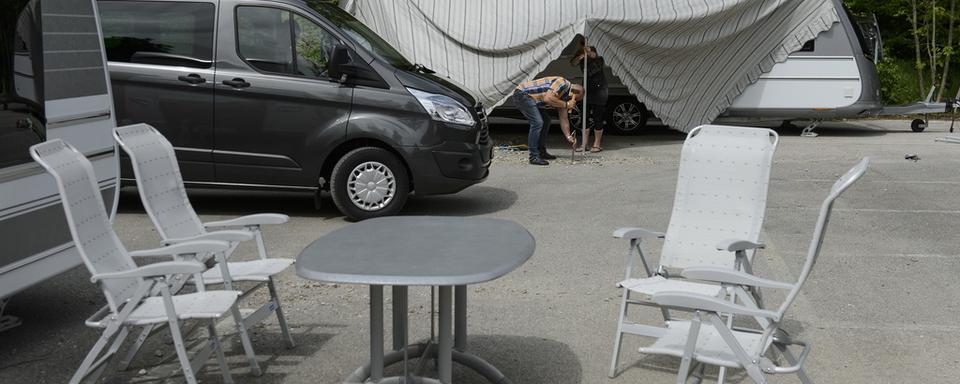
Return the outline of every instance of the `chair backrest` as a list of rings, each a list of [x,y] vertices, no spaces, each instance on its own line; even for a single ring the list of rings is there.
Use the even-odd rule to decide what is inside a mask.
[[[141,200],[148,214],[163,239],[192,237],[204,234],[206,231],[191,205],[186,192],[173,147],[165,137],[150,125],[144,123],[115,128],[114,135],[117,142],[130,157]]]
[[[796,297],[809,276],[818,258],[829,221],[834,201],[855,182],[860,179],[867,169],[869,165],[869,158],[863,158],[860,162],[853,167],[837,180],[832,187],[830,192],[821,205],[819,216],[816,225],[808,250],[805,263],[797,282],[781,305],[779,311],[781,318]]]
[[[126,271],[137,267],[114,232],[109,219],[91,163],[85,156],[60,138],[31,146],[30,155],[53,176],[58,187],[70,231],[74,242],[85,265],[92,274]],[[134,295],[137,288],[144,281],[140,278],[103,280],[101,285],[109,305],[114,312],[118,311],[118,306]]]
[[[757,242],[764,218],[771,164],[779,139],[777,133],[770,129],[706,125],[692,129],[682,148],[674,205],[659,262],[662,267],[680,269],[696,266],[734,267],[735,259],[729,252],[716,250],[717,244],[723,240],[738,239]]]

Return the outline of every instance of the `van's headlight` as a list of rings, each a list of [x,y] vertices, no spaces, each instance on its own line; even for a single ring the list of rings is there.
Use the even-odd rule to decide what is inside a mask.
[[[473,117],[467,108],[457,101],[450,97],[443,95],[430,93],[411,88],[407,88],[410,93],[414,96],[428,113],[434,120],[456,124],[469,125],[471,126],[475,124]]]

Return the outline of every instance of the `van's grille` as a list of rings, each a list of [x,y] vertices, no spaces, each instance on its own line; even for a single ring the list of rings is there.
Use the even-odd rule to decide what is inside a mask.
[[[490,140],[489,132],[489,128],[487,118],[483,104],[478,102],[475,107],[475,111],[480,125],[477,138],[477,144],[484,145],[488,144]]]

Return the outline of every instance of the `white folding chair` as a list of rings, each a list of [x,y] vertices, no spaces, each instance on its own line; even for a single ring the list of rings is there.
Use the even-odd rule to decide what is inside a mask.
[[[651,300],[664,307],[693,312],[692,320],[669,320],[666,329],[650,347],[639,348],[642,353],[670,355],[682,358],[676,383],[685,383],[690,373],[693,362],[732,368],[745,369],[748,376],[757,383],[768,383],[764,374],[797,373],[803,382],[810,382],[803,370],[803,365],[811,348],[810,344],[795,340],[786,340],[777,336],[778,328],[786,311],[795,299],[815,264],[819,255],[834,201],[848,188],[864,174],[868,167],[869,159],[865,158],[836,181],[821,206],[820,213],[807,253],[805,262],[796,283],[780,282],[762,278],[751,274],[726,268],[708,267],[694,267],[683,270],[680,274],[689,279],[711,282],[727,287],[752,287],[790,290],[785,300],[775,309],[765,309],[742,305],[712,296],[686,292],[658,292]],[[720,318],[729,315],[747,316],[753,318],[762,317],[769,321],[759,329],[732,328]],[[793,359],[791,355],[784,353],[789,366],[780,366],[766,356],[772,344],[778,344],[777,348],[784,352],[787,345],[798,345],[804,347],[798,359]]]
[[[207,267],[198,261],[173,261],[137,266],[132,257],[206,254],[212,252],[221,252],[229,248],[229,244],[221,241],[203,241],[185,242],[157,249],[129,252],[122,245],[110,224],[91,164],[80,152],[59,139],[31,146],[30,155],[55,178],[62,200],[68,225],[75,244],[84,263],[92,275],[91,282],[99,283],[108,304],[85,322],[89,326],[105,329],[102,334],[71,379],[70,384],[79,383],[89,376],[94,383],[102,373],[106,363],[117,351],[133,326],[149,326],[160,323],[168,323],[183,373],[188,383],[196,383],[195,372],[201,368],[212,350],[216,352],[224,382],[232,382],[215,327],[216,320],[233,309],[241,292],[231,290],[198,292],[173,296],[170,289],[170,276],[183,274],[199,276]],[[187,353],[178,321],[192,319],[207,321],[208,346],[191,362]],[[159,291],[159,297],[150,293],[155,290]],[[100,354],[111,343],[105,354]]]
[[[259,255],[258,259],[250,261],[228,261],[204,272],[202,281],[206,284],[223,284],[226,289],[234,289],[234,282],[253,282],[251,286],[244,290],[241,299],[264,285],[269,289],[269,300],[242,321],[241,339],[248,343],[247,329],[260,322],[272,313],[276,314],[282,334],[289,347],[295,345],[288,328],[273,278],[293,264],[295,260],[287,258],[268,258],[262,235],[261,226],[286,223],[290,218],[281,214],[256,214],[228,220],[202,223],[193,209],[187,196],[173,147],[165,137],[152,127],[144,123],[116,128],[114,138],[130,157],[142,203],[163,240],[164,244],[175,244],[186,241],[207,240],[228,241],[232,247],[223,254],[226,260],[242,241],[255,239]],[[137,345],[120,364],[125,368],[148,333],[143,333],[138,339]],[[235,227],[241,230],[221,230],[208,232],[208,228]],[[256,361],[252,359],[250,363],[255,373],[260,373]]]
[[[623,290],[617,330],[609,376],[615,377],[624,333],[656,338],[664,332],[664,328],[628,321],[628,311],[631,305],[657,306],[648,299],[657,293],[665,291],[681,291],[719,297],[739,293],[725,291],[721,285],[690,281],[670,274],[683,269],[698,266],[709,266],[750,271],[754,250],[764,247],[758,241],[764,216],[771,164],[778,142],[778,134],[770,129],[707,125],[694,128],[688,135],[682,149],[674,205],[666,234],[641,228],[620,228],[612,236],[629,240],[628,260],[625,279],[617,284]],[[652,270],[641,249],[643,239],[664,239],[658,267]],[[640,278],[634,277],[635,258],[639,258],[646,275]],[[755,301],[760,300],[759,292],[754,291],[744,300]],[[665,322],[671,320],[668,309],[660,308]],[[725,251],[717,250],[717,245],[729,239],[739,239],[724,244]],[[734,257],[727,250],[736,252]],[[738,292],[744,297],[747,292]]]

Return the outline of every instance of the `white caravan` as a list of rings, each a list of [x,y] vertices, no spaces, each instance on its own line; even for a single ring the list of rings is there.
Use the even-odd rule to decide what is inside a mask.
[[[841,0],[834,0],[840,21],[802,46],[799,51],[791,53],[784,62],[776,64],[743,92],[721,116],[719,120],[808,120],[816,122],[823,119],[850,118],[876,115],[885,112],[881,103],[879,79],[875,64],[883,50],[876,19],[857,20],[847,10]],[[642,129],[652,115],[607,68],[610,93],[605,119],[608,128],[621,133],[631,133]],[[569,63],[575,48],[572,42],[562,53],[560,58],[550,63],[544,71],[536,76],[561,75],[582,84],[582,72]],[[520,117],[509,102],[494,112],[492,116]],[[925,113],[925,109],[912,107],[897,111],[903,113]],[[578,126],[578,116],[571,114],[574,126]],[[944,110],[940,105],[934,109]]]
[[[98,182],[112,217],[116,208],[117,194],[118,160],[112,134],[115,124],[112,101],[96,7],[91,0],[13,0],[0,7],[0,245],[0,331],[18,325],[19,321],[11,316],[3,316],[3,308],[13,294],[81,264],[81,259],[73,245],[54,180],[28,155],[28,148],[33,144],[56,138],[64,139],[82,151],[94,165]]]

